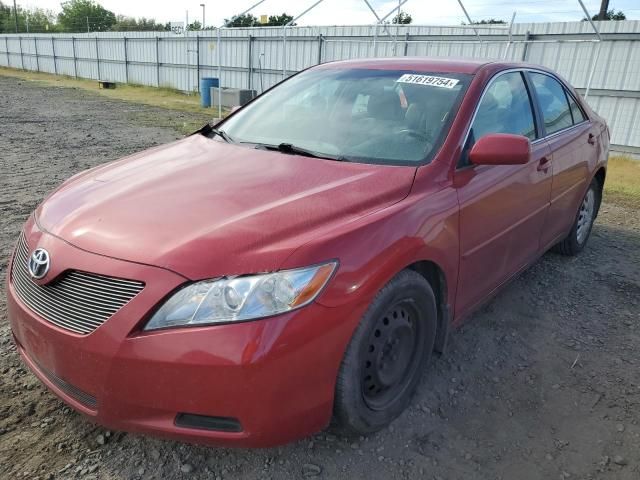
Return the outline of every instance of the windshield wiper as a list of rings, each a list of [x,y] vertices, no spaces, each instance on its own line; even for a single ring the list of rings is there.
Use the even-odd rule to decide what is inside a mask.
[[[212,134],[220,136],[225,142],[230,143],[235,143],[227,133],[222,130],[212,128],[210,131]]]
[[[316,152],[300,147],[298,147],[290,143],[281,143],[277,145],[266,144],[258,143],[254,148],[278,151],[285,153],[316,158],[328,159],[338,161],[346,161],[346,157],[321,153]]]

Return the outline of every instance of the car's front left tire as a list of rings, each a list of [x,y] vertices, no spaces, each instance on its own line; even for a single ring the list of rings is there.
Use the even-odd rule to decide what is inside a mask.
[[[364,435],[381,429],[402,413],[408,405],[433,351],[437,325],[437,307],[435,297],[429,282],[415,271],[403,270],[379,291],[358,325],[345,353],[337,378],[334,405],[334,420],[338,429],[346,434]]]

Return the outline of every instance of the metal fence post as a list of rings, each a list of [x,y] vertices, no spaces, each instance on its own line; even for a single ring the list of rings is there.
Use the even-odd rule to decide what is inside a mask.
[[[78,79],[77,70],[77,60],[75,44],[75,37],[72,36],[72,49],[73,53],[74,73],[74,78]]]
[[[39,59],[38,49],[37,44],[37,37],[33,37],[34,43],[34,47],[36,62],[37,72],[40,72]]]
[[[124,45],[124,55],[125,75],[125,83],[129,84],[128,83],[128,61],[127,42],[128,38],[126,35],[123,37]]]
[[[54,72],[57,76],[57,61],[55,49],[55,39],[52,35],[51,40],[51,44],[53,60]]]
[[[516,14],[514,10],[511,20],[510,25],[509,23],[508,39],[503,55],[503,59],[507,59],[507,55],[511,46],[512,41],[513,25],[515,20]]]
[[[222,102],[221,98],[222,86],[222,64],[221,41],[221,30],[220,26],[217,30],[217,43],[216,47],[217,57],[217,64],[218,86],[217,96],[218,98],[218,119],[221,120],[222,118]]]
[[[375,58],[377,55],[377,43],[378,27],[378,23],[376,23],[374,27],[373,47],[373,57]]]
[[[596,66],[598,62],[600,56],[600,52],[602,43],[602,40],[599,40],[597,46],[594,60],[591,65],[584,97],[585,101],[588,99],[591,88],[592,82],[595,72]]]
[[[318,36],[318,55],[317,64],[321,64],[322,63],[323,45],[323,35],[320,33]]]
[[[156,44],[156,71],[157,83],[157,87],[160,87],[160,68],[159,49],[159,45],[160,37],[155,36]]]
[[[18,37],[19,41],[19,46],[21,62],[21,69],[24,70],[25,70],[24,65],[24,61],[22,45],[22,37],[20,36]]]
[[[248,37],[248,80],[247,87],[250,91],[252,89],[253,75],[252,59],[253,57],[253,44],[254,38],[251,34]]]
[[[529,42],[531,34],[530,31],[526,31],[525,36],[522,56],[521,61],[526,61],[528,50]]]
[[[7,66],[11,68],[10,59],[8,44],[8,37],[4,36],[5,41],[5,45],[7,60]]]
[[[96,60],[97,66],[97,76],[98,76],[97,80],[101,80],[100,63],[99,55],[98,42],[98,37],[96,34],[95,41]]]
[[[286,51],[287,43],[287,28],[286,24],[283,28],[283,48],[282,63],[283,61],[282,70],[282,77],[283,81],[286,77],[287,67],[287,49]]]
[[[196,86],[198,93],[200,93],[200,36],[196,34],[196,52],[197,58],[196,73],[197,77]]]
[[[409,37],[409,33],[407,32],[405,32],[404,51],[404,56],[406,56],[408,55]]]

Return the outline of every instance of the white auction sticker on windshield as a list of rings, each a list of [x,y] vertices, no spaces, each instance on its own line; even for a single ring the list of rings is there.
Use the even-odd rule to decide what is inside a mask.
[[[404,74],[396,81],[403,83],[417,84],[452,89],[460,81],[457,79],[425,75],[413,74]]]

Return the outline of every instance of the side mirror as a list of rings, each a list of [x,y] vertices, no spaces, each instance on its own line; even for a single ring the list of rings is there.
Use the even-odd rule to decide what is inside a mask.
[[[481,165],[512,165],[525,164],[529,161],[531,148],[529,139],[525,136],[510,134],[495,133],[488,134],[480,138],[471,149],[469,156],[471,163]]]

